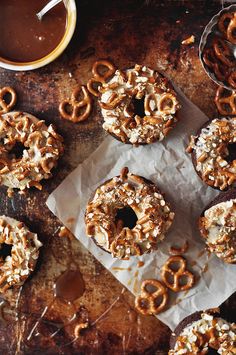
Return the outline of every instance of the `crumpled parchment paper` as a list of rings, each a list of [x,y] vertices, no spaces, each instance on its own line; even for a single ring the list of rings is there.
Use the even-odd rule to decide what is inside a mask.
[[[204,208],[219,192],[205,185],[199,178],[193,168],[190,156],[185,151],[190,134],[194,134],[197,130],[208,118],[178,90],[182,107],[178,124],[164,141],[149,145],[136,148],[129,145],[122,144],[109,135],[93,154],[73,171],[53,192],[47,200],[47,206],[94,256],[126,287],[135,295],[139,294],[141,281],[148,278],[156,278],[160,280],[160,269],[169,256],[169,248],[173,245],[182,246],[187,238],[190,246],[185,256],[188,261],[188,267],[199,279],[194,287],[188,291],[175,294],[170,290],[170,298],[167,310],[156,316],[173,330],[180,321],[185,317],[196,311],[219,306],[225,300],[236,290],[236,265],[226,265],[215,256],[203,251],[205,246],[200,237],[197,228],[197,219]],[[170,203],[176,215],[174,222],[165,240],[159,244],[159,250],[153,253],[144,255],[138,258],[134,257],[127,261],[116,260],[97,246],[85,235],[84,215],[88,199],[97,186],[108,179],[118,175],[123,166],[129,167],[130,172],[143,176],[155,182]],[[144,261],[143,267],[138,267],[138,261]]]

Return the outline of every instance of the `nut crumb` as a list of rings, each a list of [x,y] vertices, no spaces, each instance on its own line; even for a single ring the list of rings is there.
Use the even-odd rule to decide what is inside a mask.
[[[74,235],[64,226],[62,226],[59,231],[58,235],[60,236],[58,237],[66,237],[70,239],[70,240],[74,239]]]
[[[85,323],[80,323],[75,326],[74,334],[76,338],[79,338],[81,336],[81,332],[82,330],[87,328],[89,327],[89,323],[87,322],[83,322]]]
[[[187,38],[180,43],[183,45],[189,45],[194,43],[195,41],[195,37],[196,36],[192,35],[191,36]]]
[[[10,199],[11,198],[14,196],[14,192],[13,188],[8,188],[7,191],[7,195]]]

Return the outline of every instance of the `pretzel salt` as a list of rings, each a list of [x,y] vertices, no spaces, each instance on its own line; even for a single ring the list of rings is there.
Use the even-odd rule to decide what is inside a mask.
[[[80,122],[86,120],[89,116],[91,112],[92,108],[92,100],[85,86],[78,86],[72,93],[71,97],[67,99],[66,99],[62,102],[61,103],[59,107],[59,111],[62,117],[75,123]],[[80,101],[79,96],[82,91],[83,97]],[[70,107],[70,111],[69,113],[69,109]],[[83,112],[80,111],[83,110]]]
[[[112,63],[107,60],[100,60],[95,62],[92,68],[92,71],[93,77],[88,81],[87,86],[88,91],[95,96],[98,97],[100,96],[98,89],[95,89],[94,86],[95,83],[100,84],[104,84],[108,78],[112,76],[115,72],[116,68],[115,67]],[[104,73],[101,73],[100,69],[102,68],[102,67],[107,69],[106,70]]]
[[[154,279],[147,279],[149,280],[144,280],[141,285],[141,294],[135,298],[135,306],[138,311],[144,315],[148,315],[157,314],[161,313],[166,307],[168,300],[168,291],[166,287],[159,281]],[[148,286],[153,288],[155,289],[152,293],[152,291],[147,289]]]
[[[4,87],[0,89],[0,114],[6,113],[10,111],[15,105],[17,100],[17,96],[15,91],[13,88],[9,87]],[[10,95],[10,101],[8,104],[5,99],[7,95]]]
[[[229,91],[222,87],[219,87],[217,90],[215,98],[215,103],[220,114],[223,115],[236,115],[236,91]]]
[[[187,290],[193,287],[195,281],[195,277],[194,276],[190,271],[186,270],[186,260],[181,256],[171,256],[166,262],[163,267],[162,266],[161,273],[162,279],[166,286],[175,292],[177,292]],[[181,284],[181,278],[184,278],[183,277],[187,280],[185,284]],[[177,265],[177,270],[174,270],[172,266]]]

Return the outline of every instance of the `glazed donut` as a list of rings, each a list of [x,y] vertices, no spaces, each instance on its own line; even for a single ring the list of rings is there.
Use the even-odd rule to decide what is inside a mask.
[[[42,187],[39,181],[52,177],[51,169],[56,166],[56,162],[63,151],[62,137],[56,133],[52,125],[47,127],[43,121],[38,119],[30,114],[21,112],[10,112],[0,116],[0,183],[9,187],[23,190],[32,186],[41,189]],[[12,149],[20,143],[24,146],[22,157],[16,157],[14,153],[11,153]]]
[[[114,75],[107,83],[103,83],[100,89],[101,95],[99,103],[104,121],[103,128],[117,139],[125,143],[130,143],[135,145],[144,144],[148,144],[163,139],[173,127],[177,121],[176,114],[180,107],[176,94],[168,80],[159,73],[145,66],[136,65],[134,67],[125,71],[117,70]]]
[[[207,311],[203,311],[201,312],[197,312],[185,318],[177,327],[171,337],[169,355],[204,355],[214,349],[216,353],[224,355],[236,355],[236,323],[230,323],[220,317],[219,315],[213,314]]]
[[[197,136],[192,136],[186,152],[192,153],[192,160],[197,173],[204,182],[213,187],[224,190],[235,183],[236,179],[236,161],[235,156],[230,154],[230,144],[236,143],[236,117],[229,118],[216,118],[202,126]],[[230,161],[231,157],[233,161]]]
[[[0,287],[1,294],[11,287],[18,287],[22,285],[34,269],[39,255],[39,249],[42,245],[37,236],[37,234],[30,232],[28,228],[21,222],[9,217],[4,216],[0,216]],[[1,254],[4,245],[12,245],[11,254],[4,259]]]
[[[199,227],[201,235],[204,239],[210,251],[216,254],[220,258],[227,263],[236,263],[236,189],[232,189],[224,193],[222,193],[215,199],[206,208],[203,212],[199,220]]]
[[[112,254],[112,256],[121,259],[129,259],[130,256],[139,255],[150,252],[156,249],[159,241],[163,240],[167,231],[170,227],[174,217],[174,213],[170,211],[170,207],[156,186],[151,182],[137,175],[132,174],[128,172],[128,168],[124,168],[121,172],[120,176],[113,178],[97,188],[94,195],[88,203],[85,216],[86,230],[87,235],[92,238],[98,246]],[[131,228],[124,226],[123,220],[118,218],[119,212],[128,207],[135,212],[137,219]]]

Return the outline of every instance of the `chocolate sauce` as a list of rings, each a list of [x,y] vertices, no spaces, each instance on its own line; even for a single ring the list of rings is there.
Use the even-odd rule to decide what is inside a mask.
[[[81,272],[78,270],[67,270],[60,276],[59,277],[54,285],[54,296],[67,302],[72,302],[82,296],[85,291],[85,285]]]
[[[36,15],[48,2],[48,0],[0,0],[0,31],[1,35],[0,46],[0,56],[5,59],[15,62],[30,62],[42,58],[52,52],[60,42],[65,32],[67,20],[67,12],[63,2],[59,4],[46,14],[40,22]]]

